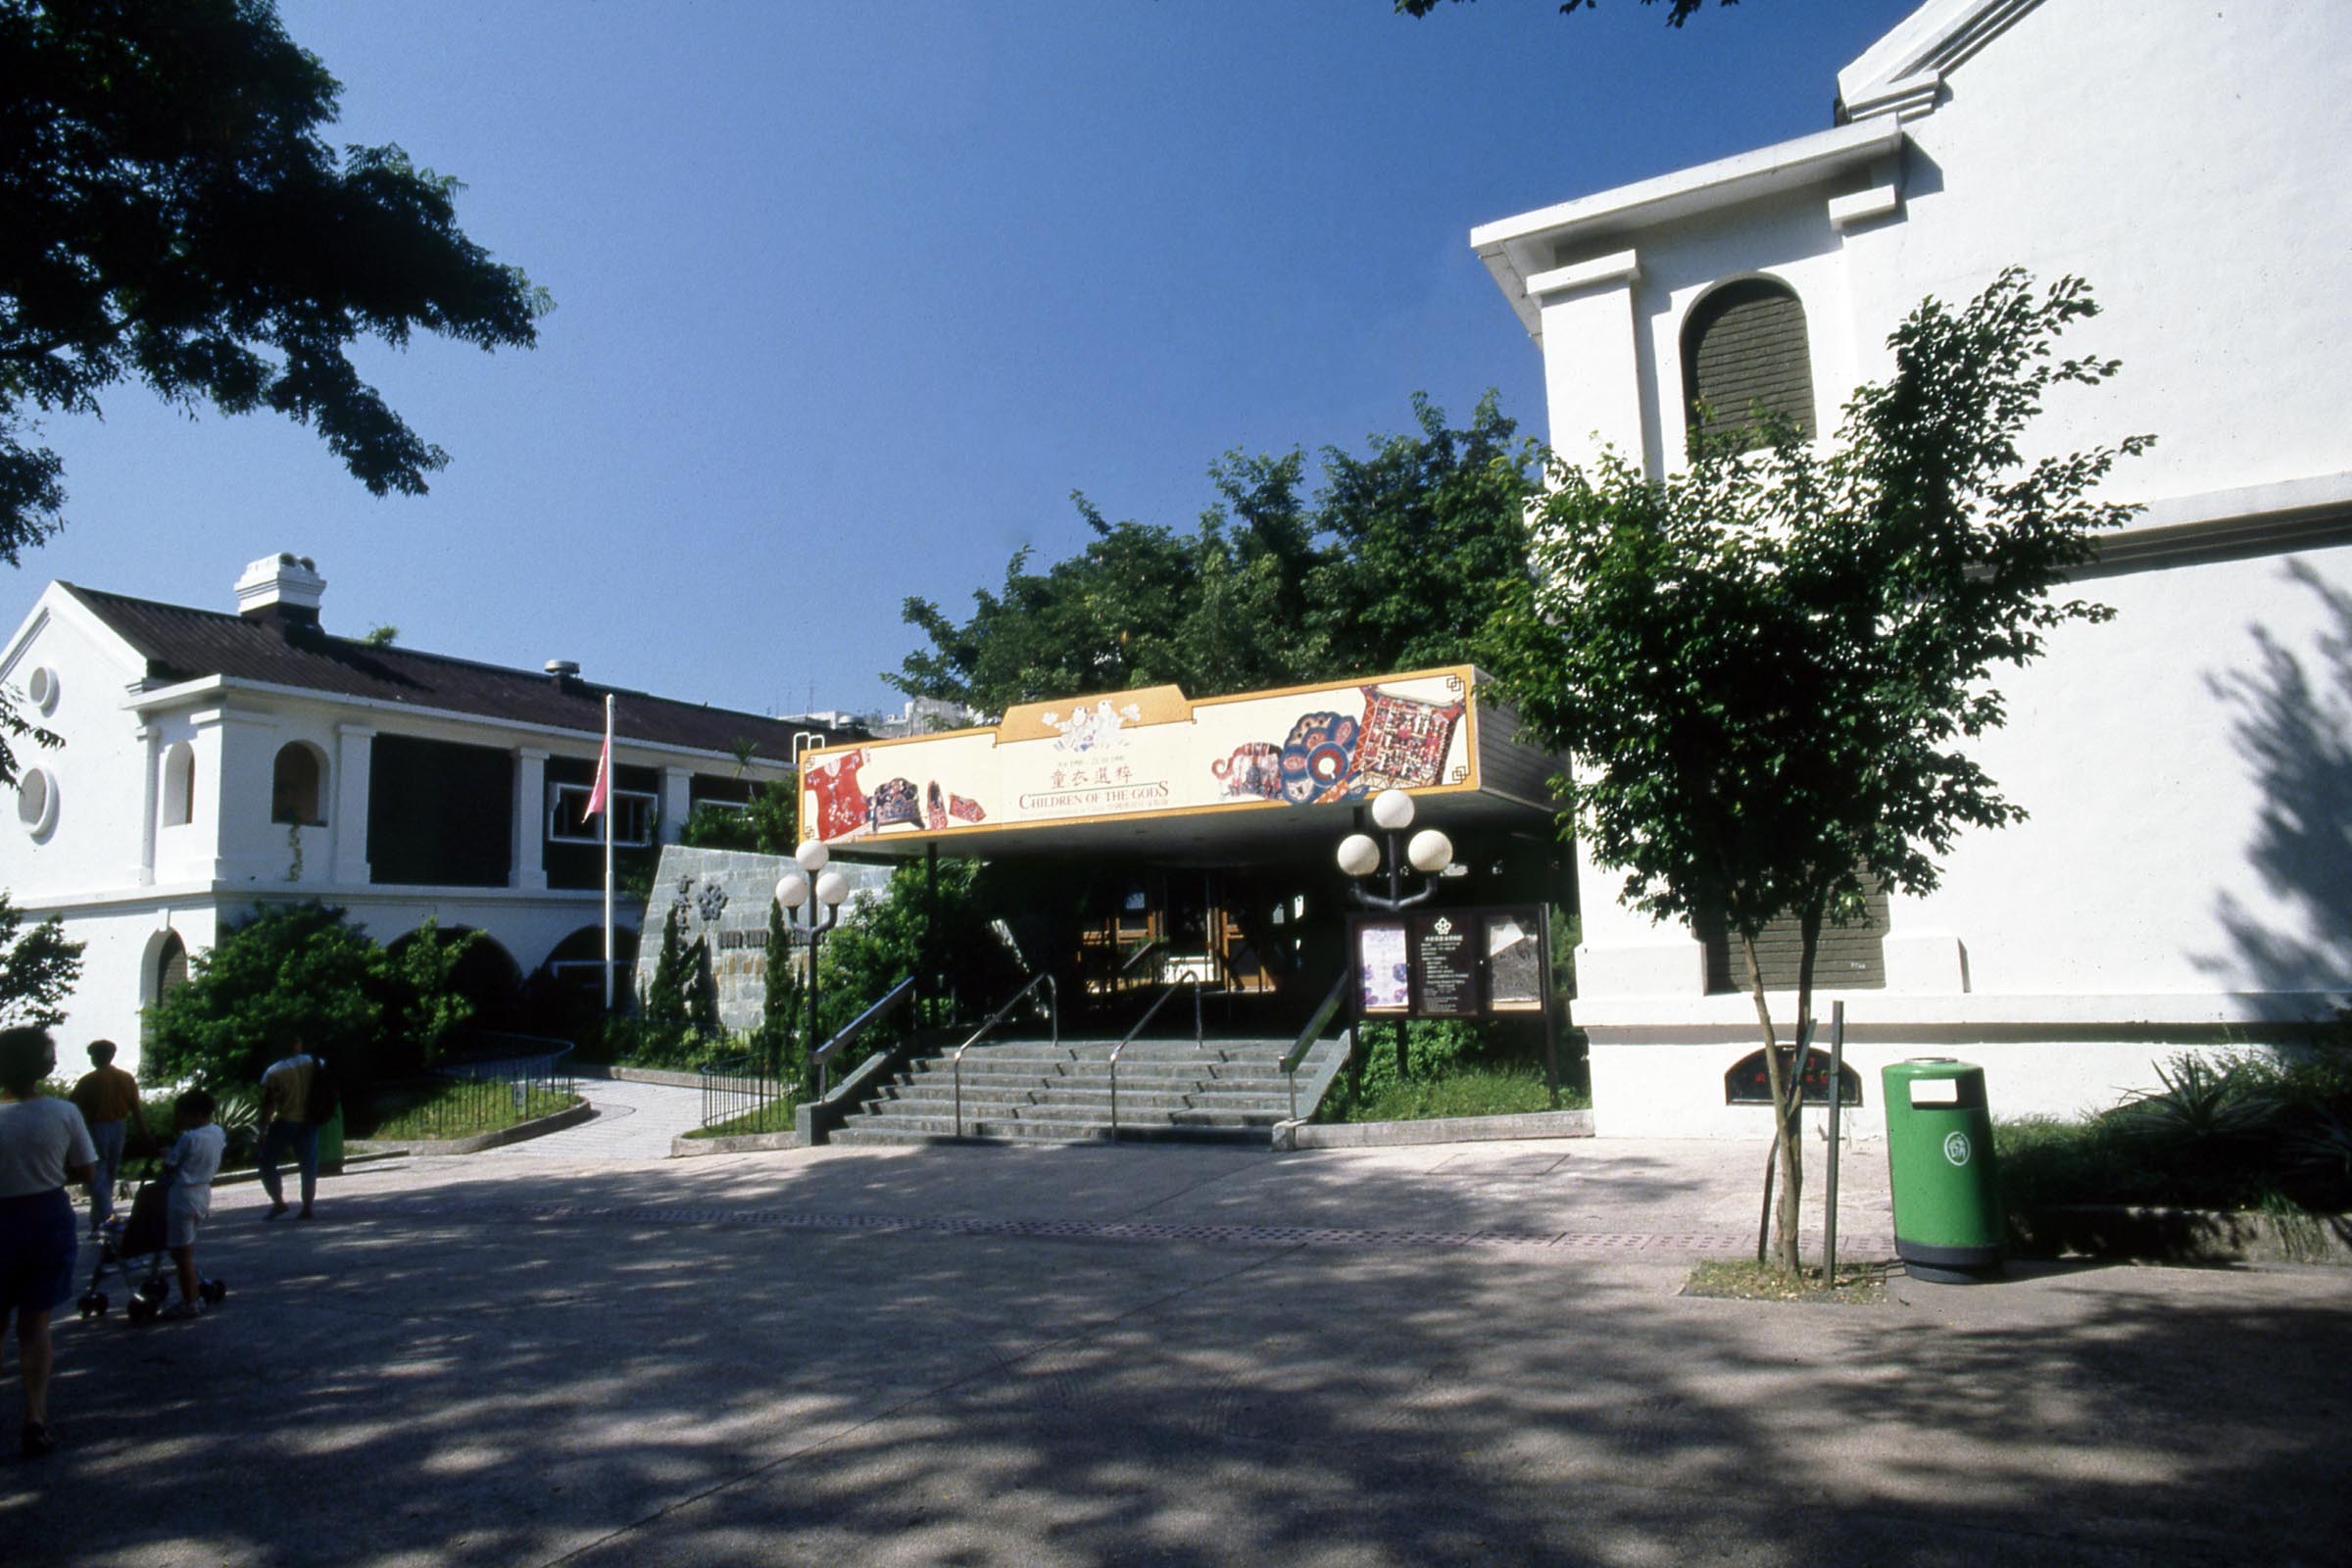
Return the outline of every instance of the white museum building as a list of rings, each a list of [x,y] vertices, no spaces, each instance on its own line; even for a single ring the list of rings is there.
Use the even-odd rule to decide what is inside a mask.
[[[1824,953],[1820,1010],[1842,999],[1865,1102],[1848,1128],[1878,1133],[1877,1067],[1900,1056],[1945,1054],[1984,1064],[1995,1113],[2069,1112],[2113,1103],[2176,1052],[2296,1037],[2352,987],[2352,205],[2342,200],[2341,150],[2352,137],[2352,7],[2296,0],[2155,7],[2076,0],[1933,0],[1838,74],[1836,122],[1818,133],[1479,226],[1471,240],[1544,358],[1550,443],[1571,464],[1610,447],[1654,477],[1682,464],[1692,408],[1771,408],[1827,436],[1852,389],[1890,370],[1886,337],[1927,295],[1961,305],[2010,266],[2087,278],[2104,313],[2069,332],[2062,350],[2120,358],[2122,373],[2098,389],[2060,388],[2031,434],[2038,457],[2154,433],[2153,452],[2119,465],[2106,496],[2146,505],[2077,584],[2118,612],[2111,624],[2069,626],[2035,666],[1997,672],[2011,714],[1978,756],[2029,820],[1962,840],[1933,896],[1891,899],[1881,925]],[[1759,1043],[1750,1001],[1733,986],[1721,942],[1627,910],[1614,873],[1581,862],[1577,1022],[1590,1032],[1597,1127],[1603,1135],[1756,1135],[1766,1113],[1727,1102],[1726,1073]]]
[[[56,913],[86,952],[59,1042],[69,1063],[88,1039],[105,1035],[135,1054],[143,1012],[228,922],[267,903],[317,899],[343,908],[374,940],[392,946],[431,917],[443,928],[480,931],[470,962],[504,970],[511,985],[545,965],[578,983],[602,979],[603,825],[583,815],[603,739],[606,693],[616,693],[613,785],[616,861],[646,869],[698,805],[746,803],[754,787],[790,778],[796,752],[837,738],[821,727],[648,696],[588,682],[567,660],[533,672],[331,635],[320,623],[324,580],[311,561],[287,553],[254,562],[234,585],[236,612],[189,609],[52,581],[0,654],[0,676],[26,717],[62,739],[55,748],[15,741],[21,774],[14,820],[0,836],[0,886],[32,920]],[[635,942],[622,931],[622,986]]]

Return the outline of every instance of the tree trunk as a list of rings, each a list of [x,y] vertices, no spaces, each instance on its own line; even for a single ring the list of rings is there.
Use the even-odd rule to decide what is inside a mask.
[[[1801,1093],[1801,1073],[1791,1074],[1784,1060],[1770,1015],[1753,935],[1742,930],[1740,937],[1750,991],[1765,1044],[1764,1052],[1773,1104],[1780,1173],[1779,1233],[1773,1254],[1782,1270],[1794,1275],[1800,1267],[1796,1222],[1802,1191],[1802,1147],[1796,1133],[1795,1105]]]

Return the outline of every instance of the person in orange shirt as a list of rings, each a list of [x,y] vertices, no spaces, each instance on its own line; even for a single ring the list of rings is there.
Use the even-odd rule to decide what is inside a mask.
[[[114,1197],[125,1147],[126,1126],[135,1126],[143,1144],[150,1140],[133,1075],[112,1065],[119,1049],[111,1040],[98,1039],[87,1048],[93,1069],[78,1080],[70,1099],[82,1113],[98,1154],[98,1173],[90,1187],[92,1234],[99,1233],[114,1209]]]

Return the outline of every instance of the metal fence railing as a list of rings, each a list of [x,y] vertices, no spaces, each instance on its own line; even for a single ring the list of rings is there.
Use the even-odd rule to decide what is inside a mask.
[[[398,1114],[404,1136],[424,1139],[458,1138],[554,1113],[568,1106],[576,1093],[569,1062],[574,1048],[570,1042],[541,1037],[491,1033],[479,1037],[485,1054],[434,1065],[434,1092]]]
[[[729,1125],[742,1132],[787,1131],[784,1114],[795,1103],[799,1083],[784,1077],[773,1053],[762,1052],[708,1063],[699,1069],[702,1128]]]

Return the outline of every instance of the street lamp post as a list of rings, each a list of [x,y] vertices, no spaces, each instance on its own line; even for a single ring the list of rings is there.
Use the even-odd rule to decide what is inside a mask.
[[[1403,789],[1391,787],[1376,795],[1370,808],[1374,822],[1382,831],[1382,841],[1360,831],[1347,836],[1338,847],[1337,859],[1358,904],[1392,913],[1424,903],[1435,893],[1436,879],[1453,860],[1453,847],[1447,835],[1436,828],[1425,828],[1400,847],[1398,838],[1411,824],[1416,809],[1412,798]],[[1396,1039],[1396,1066],[1400,1079],[1407,1070],[1405,1031],[1399,1022]],[[1424,886],[1409,894],[1402,889],[1407,864],[1422,877]],[[1365,882],[1385,873],[1386,895],[1369,890]]]
[[[800,845],[794,856],[799,869],[787,872],[776,885],[775,895],[784,911],[787,928],[805,933],[808,944],[808,1030],[806,1049],[814,1066],[813,1054],[818,1046],[818,960],[821,938],[838,924],[839,908],[849,895],[849,883],[840,871],[826,869],[830,852],[822,842],[811,839]]]
[[[1435,878],[1453,861],[1453,845],[1443,831],[1431,827],[1413,835],[1400,854],[1398,839],[1413,820],[1415,806],[1410,794],[1394,787],[1382,791],[1372,801],[1371,813],[1375,824],[1382,829],[1386,845],[1361,831],[1342,840],[1337,853],[1338,865],[1348,878],[1355,900],[1369,907],[1394,911],[1424,903],[1435,892]],[[1423,876],[1426,885],[1409,895],[1402,891],[1406,863]],[[1386,896],[1368,890],[1364,881],[1382,873],[1385,865]]]

